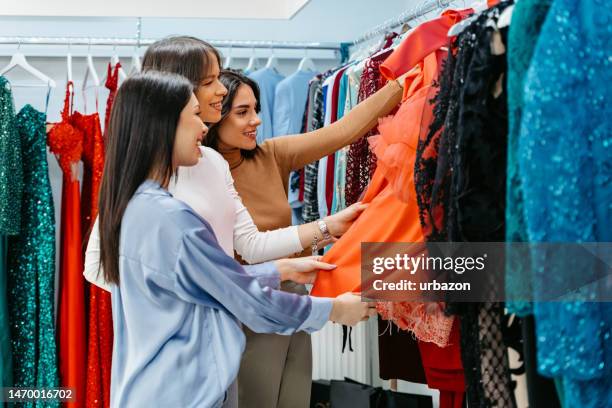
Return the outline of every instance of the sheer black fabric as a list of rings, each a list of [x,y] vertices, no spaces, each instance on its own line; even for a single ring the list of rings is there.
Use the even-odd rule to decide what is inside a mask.
[[[421,222],[426,239],[431,242],[491,242],[504,240],[507,124],[507,110],[504,79],[506,70],[505,43],[505,32],[497,32],[488,21],[495,21],[508,3],[502,3],[479,16],[452,44],[450,54],[439,80],[439,91],[435,98],[434,119],[426,137],[419,141],[415,166],[415,182]],[[462,359],[467,381],[467,400],[470,407],[516,407],[510,373],[506,342],[504,338],[505,324],[503,303],[447,303],[447,312],[458,315],[460,320]]]

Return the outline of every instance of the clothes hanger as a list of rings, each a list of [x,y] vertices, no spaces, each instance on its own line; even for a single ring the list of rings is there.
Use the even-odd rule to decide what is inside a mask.
[[[299,63],[298,68],[297,66],[297,71],[315,71],[317,70],[315,65],[313,61],[308,56],[308,50],[306,47],[304,50],[304,56]]]
[[[100,87],[100,80],[95,68],[94,62],[93,61],[93,57],[91,53],[91,40],[88,47],[88,53],[86,57],[86,69],[82,85],[82,90],[84,91],[92,87]],[[90,77],[93,84],[94,85],[88,86],[88,81]]]
[[[89,41],[88,49],[88,53],[86,57],[86,69],[82,83],[81,91],[83,99],[84,110],[87,114],[87,100],[86,93],[88,89],[94,88],[95,93],[96,111],[98,110],[98,92],[100,85],[100,80],[98,75],[96,71],[91,52],[91,41]],[[91,77],[92,85],[88,86],[88,82]]]
[[[278,71],[278,60],[274,54],[274,50],[275,49],[271,48],[271,54],[266,63],[265,68],[272,69]]]
[[[113,53],[110,59],[111,68],[114,69],[114,68],[120,61],[118,55],[116,51],[116,46],[117,45],[113,46]],[[127,76],[123,68],[124,67],[120,67],[118,71],[119,79],[124,80],[125,80]],[[107,74],[102,78],[102,83],[105,83],[107,79],[108,74]]]
[[[247,66],[244,70],[247,73],[249,73],[255,70],[256,69],[256,65],[257,59],[255,54],[255,50],[256,49],[252,48],[252,54],[250,58],[249,59]]]
[[[447,34],[448,37],[454,37],[458,35],[462,32],[474,21],[479,17],[480,13],[488,8],[487,0],[478,0],[470,6],[475,12],[474,14],[452,26],[449,30]],[[466,8],[465,1],[464,2],[464,9]]]
[[[499,29],[507,27],[511,24],[512,17],[514,6],[514,4],[505,8],[498,19],[497,24],[497,28]]]
[[[225,59],[223,66],[223,68],[227,70],[228,69],[231,67],[232,61],[232,45],[230,45],[229,48],[228,52],[228,56]]]
[[[140,47],[136,46],[133,53],[131,61],[131,66],[128,75],[130,75],[141,72],[142,66],[142,65],[139,52],[139,48]]]
[[[69,43],[67,57],[67,82],[73,82],[73,77],[72,60],[71,47],[71,43]]]
[[[55,81],[37,69],[30,65],[25,56],[20,50],[20,42],[16,53],[12,55],[11,59],[8,65],[0,69],[0,75],[3,75],[18,67],[21,68],[45,84],[46,87],[53,88],[57,87]],[[43,85],[28,85],[31,86],[39,87]]]

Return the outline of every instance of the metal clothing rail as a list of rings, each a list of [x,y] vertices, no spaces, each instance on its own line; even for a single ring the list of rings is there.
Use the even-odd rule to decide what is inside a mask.
[[[358,38],[349,45],[353,46],[381,36],[392,30],[394,28],[409,22],[415,19],[425,15],[430,12],[438,9],[442,9],[449,6],[454,0],[425,0],[424,2],[402,13],[396,17],[388,20],[376,26],[369,31]]]
[[[150,45],[156,41],[155,39],[122,38],[76,37],[0,37],[0,44],[29,45],[34,45],[99,46],[133,46],[137,47]],[[288,42],[266,41],[226,40],[207,41],[214,46],[222,48],[253,49],[281,49],[304,50],[319,50],[340,51],[340,45],[334,43],[312,42]]]

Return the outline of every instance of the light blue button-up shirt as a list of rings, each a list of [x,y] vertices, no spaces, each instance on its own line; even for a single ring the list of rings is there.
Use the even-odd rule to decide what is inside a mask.
[[[273,134],[273,120],[275,101],[275,93],[276,87],[284,78],[284,76],[280,74],[273,68],[263,68],[249,74],[248,77],[257,83],[260,89],[260,102],[261,110],[259,114],[262,121],[262,124],[258,127],[257,136],[257,143],[263,143],[263,141],[276,135]]]
[[[331,300],[312,298],[275,290],[261,285],[278,287],[280,275],[272,263],[257,265],[245,269],[221,249],[209,225],[189,207],[152,181],[146,181],[139,188],[129,203],[122,220],[119,257],[120,284],[112,289],[112,305],[114,332],[111,391],[111,407],[216,407],[222,404],[227,388],[236,378],[245,342],[239,320],[256,332],[288,334],[301,330],[309,332],[320,329],[328,320],[331,309]]]

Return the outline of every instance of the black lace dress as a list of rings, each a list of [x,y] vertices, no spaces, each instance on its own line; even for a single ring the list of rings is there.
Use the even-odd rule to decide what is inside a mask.
[[[495,242],[504,240],[507,125],[507,110],[504,79],[506,70],[505,31],[499,32],[486,21],[495,21],[507,3],[503,3],[483,13],[459,35],[451,47],[450,54],[440,78],[439,91],[435,98],[434,120],[427,135],[419,142],[415,167],[415,182],[421,221],[426,239],[430,242]],[[448,303],[447,311],[460,317],[462,359],[466,377],[468,406],[473,407],[516,407],[508,359],[507,323],[502,303],[488,302],[484,303]]]

